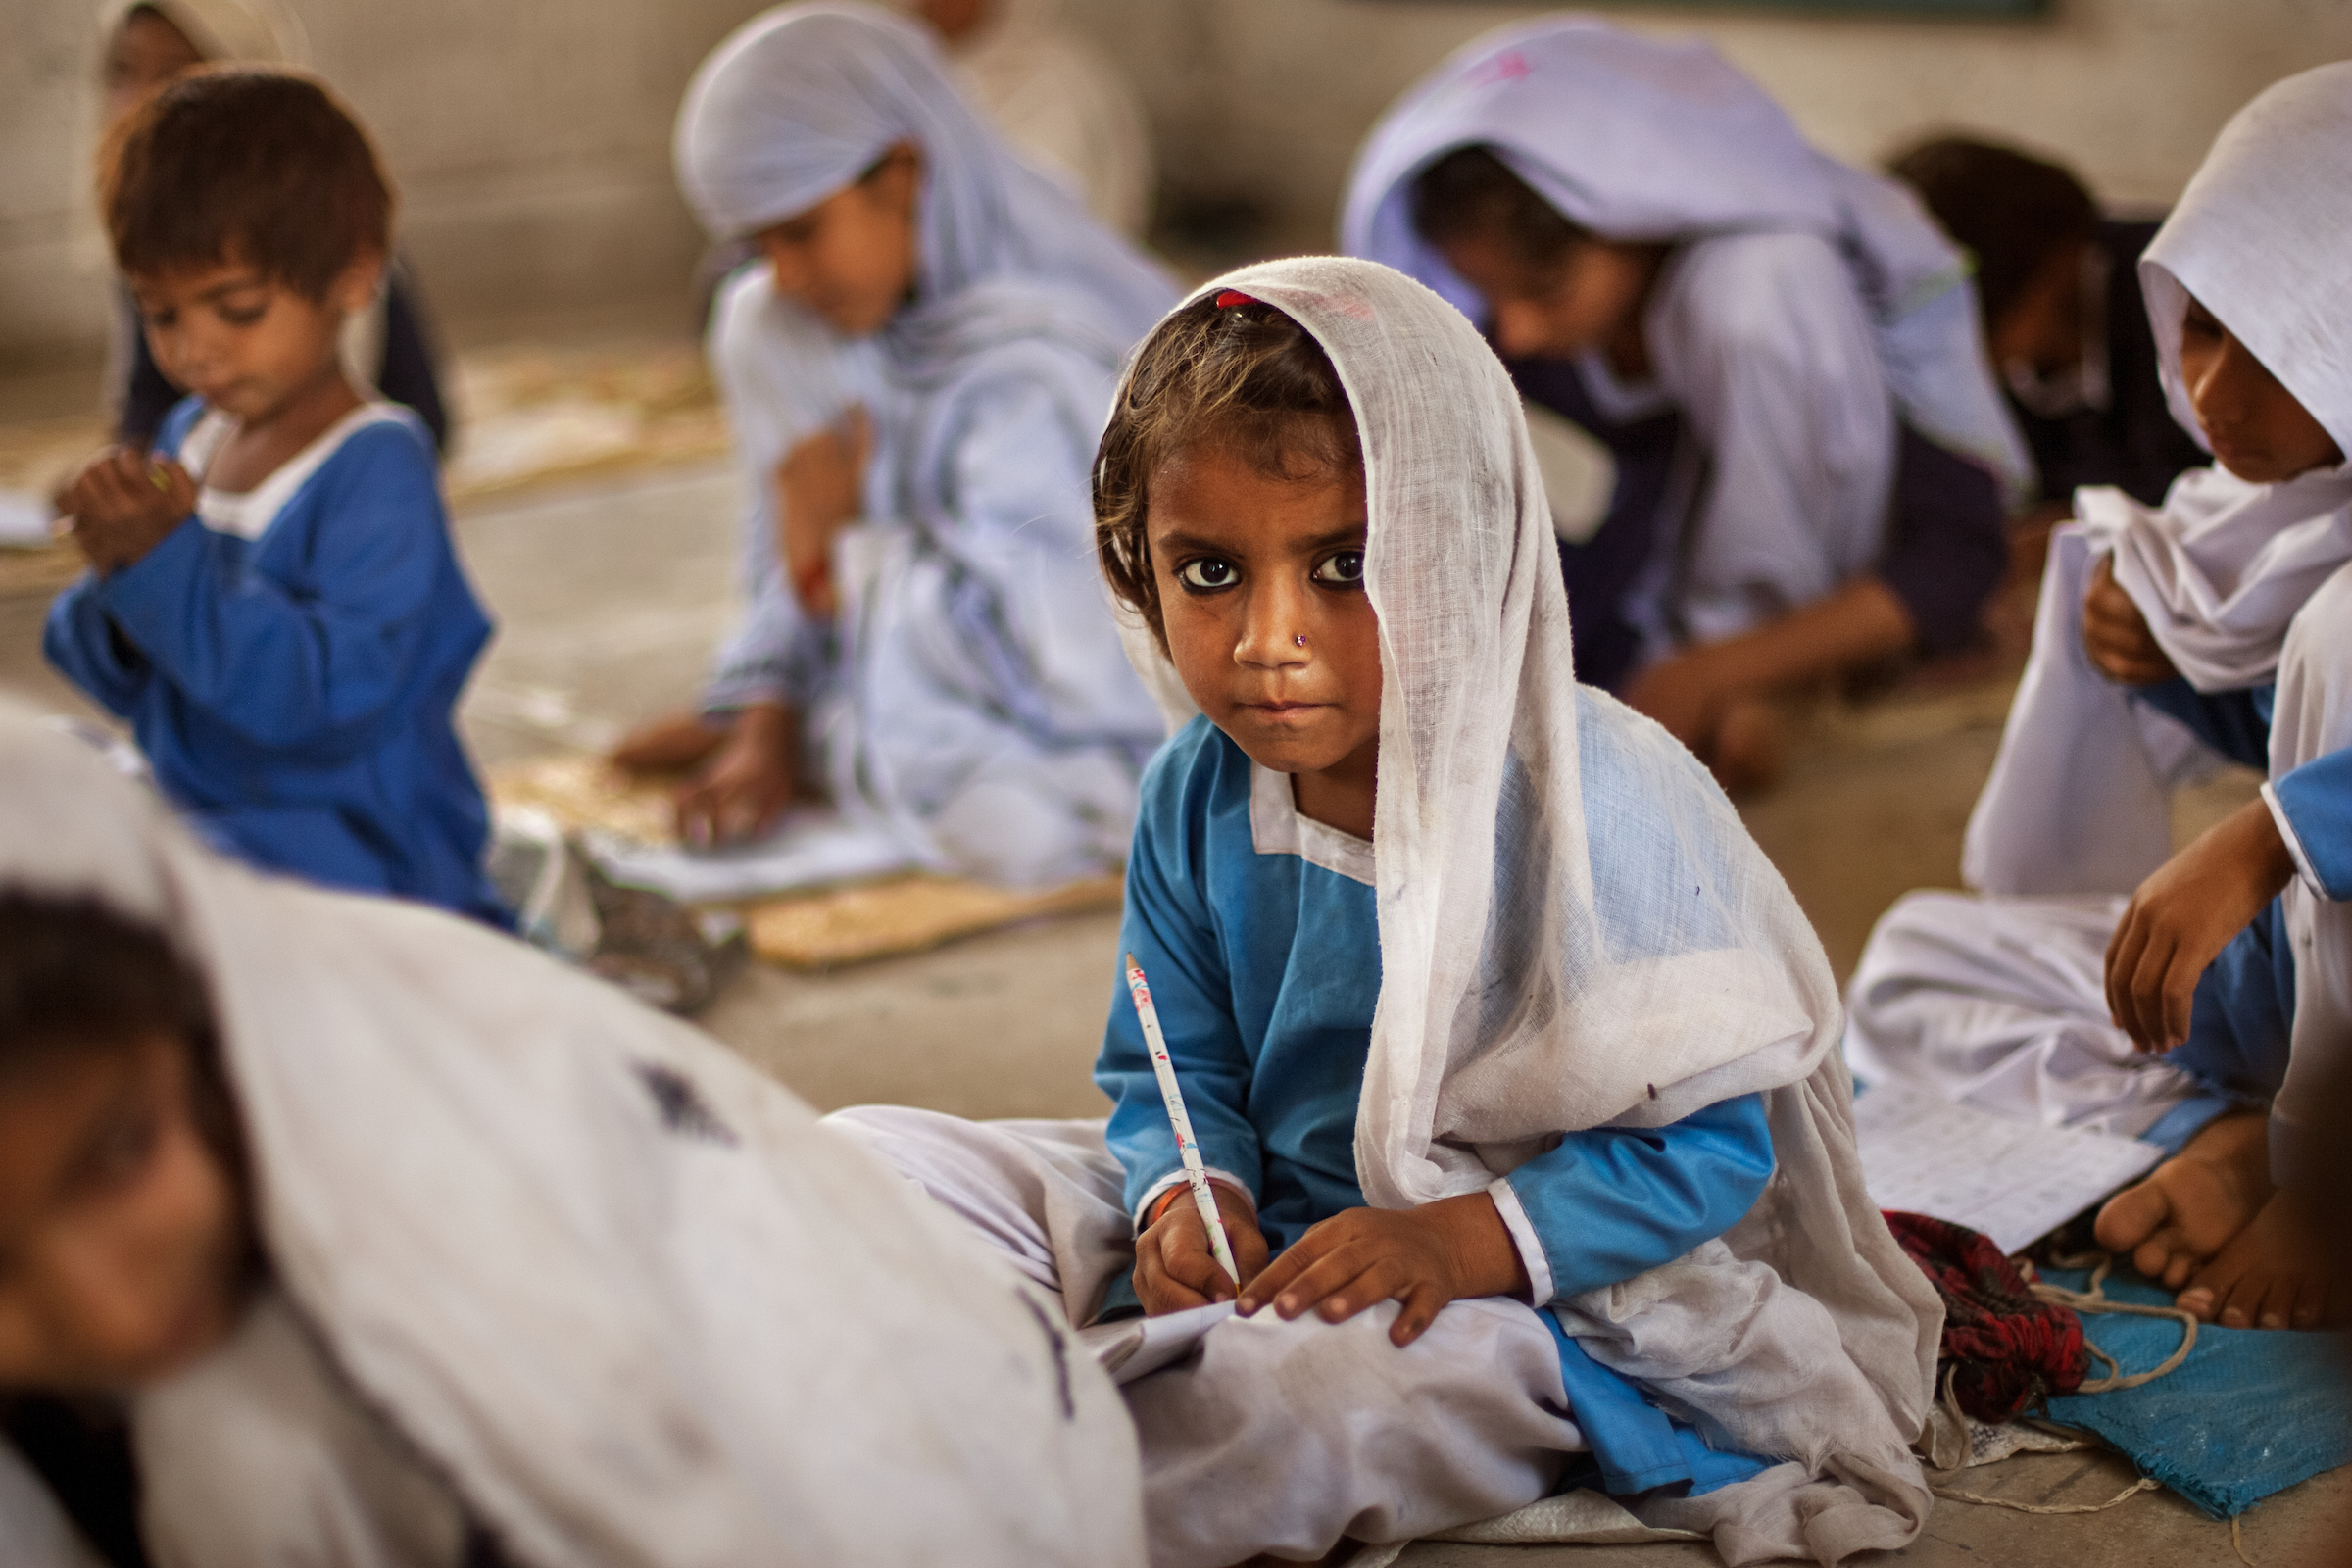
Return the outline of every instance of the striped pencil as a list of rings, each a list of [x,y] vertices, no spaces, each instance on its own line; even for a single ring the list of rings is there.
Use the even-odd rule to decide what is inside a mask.
[[[1215,1260],[1239,1286],[1239,1274],[1190,1123],[1180,1088],[1143,970],[1131,953],[1126,956],[1126,980],[1176,1140],[1184,1173],[1204,1225]]]

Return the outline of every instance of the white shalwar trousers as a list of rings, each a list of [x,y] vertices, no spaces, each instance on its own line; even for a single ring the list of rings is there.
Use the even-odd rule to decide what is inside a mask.
[[[1876,924],[1849,988],[1845,1057],[1859,1080],[1912,1085],[2002,1117],[2136,1138],[2200,1092],[2193,1078],[2159,1059],[2141,1054],[2110,1017],[2103,985],[2104,953],[2127,900],[2108,896],[1992,897],[1930,891],[1905,895]]]
[[[1147,1536],[1154,1568],[1223,1568],[1263,1552],[1297,1561],[1320,1558],[1345,1537],[1367,1543],[1397,1542],[1512,1511],[1552,1493],[1583,1438],[1567,1412],[1555,1340],[1531,1307],[1510,1299],[1453,1301],[1415,1344],[1399,1349],[1386,1337],[1398,1308],[1391,1302],[1334,1326],[1310,1315],[1285,1324],[1270,1311],[1221,1322],[1202,1339],[1199,1354],[1131,1383],[1123,1391],[1138,1428],[1143,1459]],[[1073,1325],[1089,1321],[1112,1278],[1133,1268],[1133,1225],[1123,1206],[1123,1176],[1097,1121],[977,1122],[903,1107],[857,1107],[829,1118],[975,1227],[1062,1301]]]

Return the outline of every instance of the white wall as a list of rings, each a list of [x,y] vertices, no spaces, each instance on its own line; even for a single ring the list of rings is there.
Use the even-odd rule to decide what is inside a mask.
[[[1851,160],[1877,160],[1929,127],[1974,125],[2061,154],[2111,203],[2168,203],[2184,183],[2224,120],[2259,88],[2283,74],[2352,54],[2352,4],[2342,0],[2052,0],[2052,15],[2029,22],[1959,22],[1772,16],[1660,5],[1597,6],[1628,26],[1665,34],[1703,33],[1779,97],[1821,147]],[[1176,144],[1161,162],[1173,179],[1210,189],[1247,189],[1273,206],[1296,243],[1327,243],[1352,148],[1385,104],[1446,52],[1487,28],[1559,7],[1358,0],[1063,0],[1096,39],[1122,60],[1152,100],[1154,119]]]
[[[668,138],[673,111],[696,63],[727,30],[761,8],[759,0],[290,0],[305,22],[317,68],[346,95],[374,133],[401,193],[400,236],[442,314],[466,317],[496,309],[541,310],[666,292],[676,295],[683,321],[688,275],[702,241],[669,176]],[[94,0],[0,0],[0,354],[18,358],[91,342],[104,331],[106,263],[87,189],[96,126]]]
[[[298,0],[318,64],[374,129],[403,193],[403,238],[444,315],[467,317],[664,293],[679,296],[700,240],[669,180],[666,139],[677,97],[699,57],[760,0]],[[1867,160],[1930,125],[1988,126],[2067,155],[2110,200],[2162,203],[2176,194],[2224,118],[2263,84],[2304,66],[2352,55],[2349,0],[2055,0],[2052,18],[2025,24],[1779,18],[1653,6],[1615,8],[1629,26],[1710,35],[1783,99],[1826,149]],[[1488,26],[1545,8],[1372,0],[1062,0],[1074,21],[1126,64],[1151,100],[1168,181],[1191,192],[1250,194],[1275,211],[1287,245],[1324,245],[1354,143],[1387,101],[1447,50]],[[0,356],[90,343],[102,330],[106,270],[86,193],[96,65],[89,0],[0,0]]]

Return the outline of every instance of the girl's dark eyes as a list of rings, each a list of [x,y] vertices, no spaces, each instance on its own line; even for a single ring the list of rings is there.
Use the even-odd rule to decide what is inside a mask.
[[[233,307],[225,305],[220,306],[220,314],[222,319],[234,325],[247,325],[258,321],[267,312],[267,303]]]
[[[1180,564],[1176,572],[1179,582],[1189,591],[1195,593],[1210,593],[1229,587],[1238,581],[1239,574],[1233,563],[1215,558],[1200,558]]]
[[[1326,557],[1316,564],[1311,575],[1314,581],[1324,586],[1351,588],[1360,587],[1363,581],[1364,554],[1361,550],[1344,550]]]

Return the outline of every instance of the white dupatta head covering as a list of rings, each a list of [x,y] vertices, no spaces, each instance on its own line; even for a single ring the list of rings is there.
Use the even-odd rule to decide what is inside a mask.
[[[1781,107],[1702,41],[1650,39],[1585,17],[1554,17],[1504,26],[1464,45],[1388,110],[1358,153],[1342,215],[1341,248],[1407,271],[1478,320],[1484,303],[1412,224],[1413,184],[1427,168],[1453,150],[1485,145],[1566,219],[1601,237],[1624,242],[1676,242],[1732,232],[1807,231],[1827,237],[1844,256],[1872,321],[1881,363],[1902,416],[1929,438],[1988,465],[2015,494],[2031,481],[2031,462],[1994,387],[1963,259],[1896,181],[1838,162],[1811,148]]]
[[[1079,199],[1021,162],[964,100],[926,28],[877,8],[854,4],[803,4],[768,11],[733,32],[699,68],[678,115],[673,152],[680,186],[714,239],[750,234],[805,211],[858,179],[897,141],[919,145],[926,169],[919,218],[917,303],[936,303],[982,282],[1006,278],[1084,299],[1130,343],[1167,308],[1168,282],[1148,261],[1088,215]]]
[[[1812,927],[1702,765],[1660,728],[1573,678],[1567,606],[1540,474],[1512,382],[1467,319],[1427,288],[1378,264],[1324,257],[1248,267],[1204,287],[1247,293],[1296,318],[1329,354],[1355,411],[1369,497],[1366,588],[1379,620],[1384,680],[1375,837],[1383,983],[1357,1132],[1358,1176],[1373,1204],[1397,1207],[1483,1187],[1493,1175],[1476,1151],[1604,1124],[1662,1125],[1729,1096],[1804,1080],[1838,1038],[1838,997]]]
[[[2352,254],[2352,61],[2318,68],[2277,82],[2230,119],[2139,263],[2144,297],[2161,359],[2161,372],[2176,419],[2206,445],[2180,375],[2180,353],[2187,298],[2193,294],[2294,395],[2347,455],[2352,455],[2352,307],[2346,306],[2346,257]]]
[[[896,1565],[918,1562],[1141,1564],[1143,1560],[1135,1440],[1115,1392],[1045,1304],[938,1207],[710,1038],[492,931],[422,906],[320,892],[256,874],[202,850],[156,801],[73,738],[0,710],[0,889],[90,897],[167,931],[208,982],[251,1160],[258,1226],[276,1284],[369,1407],[414,1445],[517,1561],[536,1563]],[[300,1508],[306,1497],[213,1498],[220,1509]]]
[[[1802,910],[1700,762],[1653,722],[1573,678],[1568,611],[1542,476],[1510,378],[1466,318],[1413,279],[1365,260],[1307,258],[1251,266],[1209,282],[1195,297],[1231,289],[1283,311],[1309,332],[1334,364],[1358,424],[1367,497],[1366,586],[1378,622],[1383,676],[1374,844],[1382,982],[1355,1132],[1356,1176],[1373,1206],[1398,1207],[1482,1189],[1566,1133],[1605,1124],[1657,1126],[1736,1095],[1765,1092],[1779,1174],[1747,1219],[1681,1261],[1554,1307],[1594,1357],[1643,1384],[1723,1445],[1797,1460],[1684,1506],[1671,1523],[1743,1533],[1722,1539],[1834,1562],[1852,1550],[1901,1545],[1929,1501],[1906,1445],[1927,1415],[1941,1317],[1935,1294],[1881,1222],[1862,1183],[1838,1041],[1843,1012],[1824,953]],[[1129,655],[1157,693],[1182,689],[1151,634],[1130,617]]]
[[[134,10],[146,9],[156,12],[181,32],[206,62],[240,62],[307,67],[310,55],[307,34],[298,17],[278,0],[103,0],[96,13],[102,47]]]

